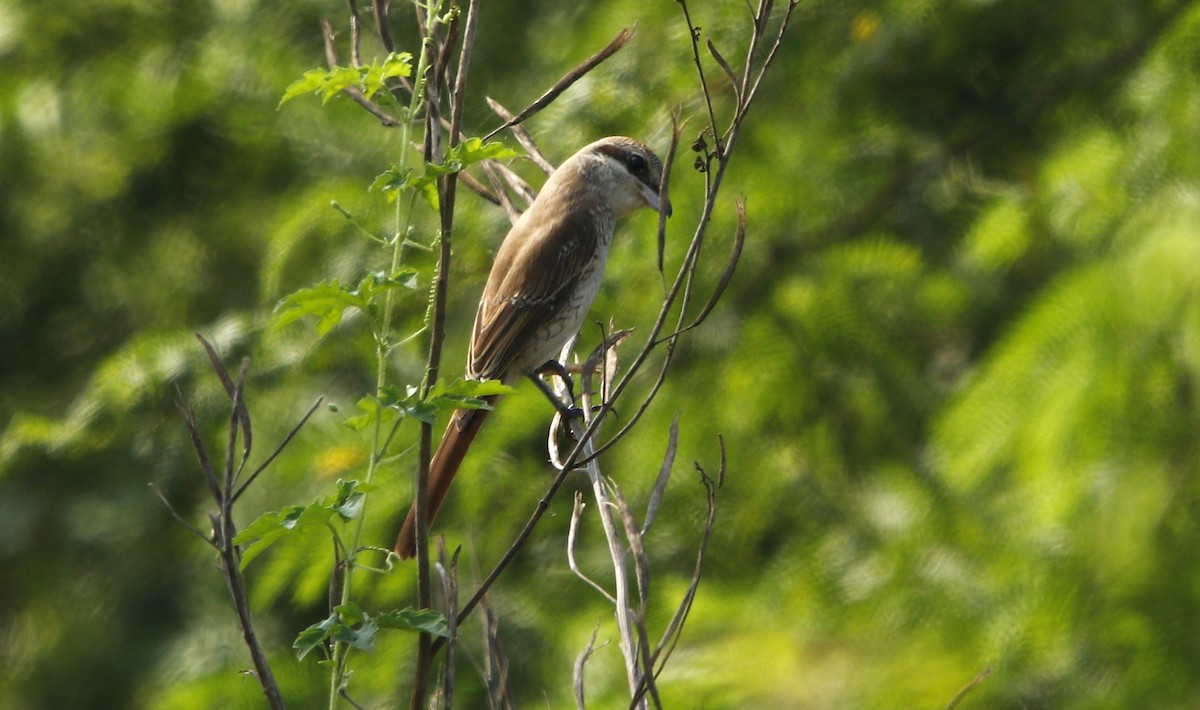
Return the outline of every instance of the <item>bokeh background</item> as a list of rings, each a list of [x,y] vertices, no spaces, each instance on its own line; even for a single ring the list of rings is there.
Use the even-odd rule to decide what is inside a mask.
[[[715,471],[721,433],[730,465],[699,598],[660,686],[669,707],[942,708],[984,668],[992,671],[960,707],[1019,708],[1197,707],[1200,690],[1200,6],[1174,0],[882,0],[873,2],[805,0],[752,111],[712,231],[711,285],[732,232],[734,195],[746,196],[750,223],[744,259],[721,307],[681,348],[677,368],[642,427],[607,458],[605,468],[641,506],[657,471],[671,418],[680,415],[679,463],[649,544],[656,584],[648,624],[662,630],[689,578],[705,502],[692,462]],[[375,382],[367,330],[353,317],[322,339],[309,323],[273,328],[272,306],[288,292],[329,278],[353,284],[387,253],[361,233],[393,230],[393,207],[366,187],[403,149],[399,137],[346,100],[298,99],[276,109],[286,85],[323,61],[320,17],[346,32],[345,4],[313,0],[62,0],[52,3],[0,0],[0,705],[16,708],[211,708],[261,705],[213,553],[174,521],[147,485],[155,483],[191,523],[204,527],[209,503],[174,401],[177,386],[219,448],[226,416],[223,397],[191,333],[206,333],[229,359],[252,358],[249,398],[261,457],[319,395],[329,402],[241,505],[242,520],[326,493],[336,479],[362,477],[367,445],[342,421]],[[602,135],[624,132],[665,148],[673,109],[701,124],[687,29],[671,0],[583,2],[483,1],[465,128],[479,135],[495,126],[484,95],[517,110],[624,27],[637,24],[635,41],[527,125],[553,160]],[[516,706],[570,706],[570,667],[596,624],[611,639],[611,612],[565,565],[569,489],[492,595]],[[525,389],[483,433],[437,530],[463,546],[463,586],[488,570],[545,489],[544,402]],[[331,546],[318,530],[280,543],[248,569],[257,617],[292,707],[323,705],[327,673],[289,650],[296,632],[325,616]],[[499,211],[461,192],[447,369],[456,373],[481,281],[507,222]],[[645,330],[657,309],[652,214],[625,224],[595,316]],[[352,694],[371,708],[401,704],[413,653],[412,636],[396,632],[356,659]],[[411,450],[383,470],[369,505],[366,541],[388,547],[409,492]],[[693,3],[696,23],[740,67],[749,27],[743,3]],[[674,171],[668,264],[676,263],[698,213],[701,179],[685,154]],[[589,695],[596,707],[621,707],[624,679],[611,643],[589,665]],[[363,604],[381,610],[412,603],[410,566],[368,582]],[[478,622],[464,628],[460,705],[480,706]],[[394,382],[418,381],[422,352],[417,340],[393,359]],[[426,296],[418,290],[397,303],[405,333],[419,328]],[[393,4],[400,45],[415,48],[407,4]],[[405,255],[427,286],[433,258],[415,247]],[[430,244],[435,222],[422,216],[411,238]],[[585,553],[585,566],[601,575],[598,552]]]

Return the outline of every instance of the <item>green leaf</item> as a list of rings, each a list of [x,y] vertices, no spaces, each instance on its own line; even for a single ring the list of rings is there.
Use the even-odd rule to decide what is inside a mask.
[[[369,189],[387,192],[389,201],[394,201],[402,191],[410,189],[419,192],[435,212],[439,207],[439,200],[437,192],[437,179],[445,175],[458,172],[471,165],[486,160],[513,157],[520,154],[495,141],[484,144],[481,138],[471,138],[449,150],[442,163],[425,163],[423,174],[419,175],[411,168],[394,165],[376,177]]]
[[[520,154],[497,141],[490,142],[485,144],[481,138],[474,137],[466,140],[448,151],[444,164],[454,171],[459,171],[473,164],[490,159],[501,159],[515,157]]]
[[[445,638],[449,638],[450,633],[444,616],[431,610],[417,610],[410,607],[381,614],[375,617],[375,622],[382,628],[421,631]]]
[[[498,380],[481,381],[471,380],[458,380],[448,384],[440,380],[432,387],[424,406],[434,409],[435,413],[443,413],[457,409],[491,409],[491,405],[484,398],[491,396],[512,394],[516,390],[503,384]]]
[[[306,316],[314,316],[318,318],[317,329],[318,335],[323,336],[340,323],[344,312],[348,308],[356,308],[365,309],[365,303],[352,292],[335,281],[329,281],[296,291],[282,299],[276,308],[277,317],[276,327],[281,328]]]
[[[483,398],[496,395],[508,395],[517,392],[514,388],[505,385],[499,380],[481,380],[460,379],[447,384],[443,381],[439,381],[431,388],[430,397],[443,397],[455,399],[463,403],[459,408],[489,408]]]
[[[377,296],[386,291],[399,288],[414,290],[418,287],[417,271],[413,269],[403,269],[389,276],[381,272],[368,273],[352,292],[360,304],[371,304]]]
[[[240,546],[251,543],[243,550],[239,566],[244,571],[250,562],[275,542],[292,531],[305,511],[305,506],[291,506],[280,511],[264,513],[257,520],[234,537],[233,544]]]
[[[371,98],[378,92],[385,88],[386,79],[397,77],[407,77],[411,75],[412,71],[411,61],[412,57],[410,53],[396,53],[392,52],[380,65],[372,64],[363,71],[361,81],[361,87],[367,98]]]
[[[338,643],[345,643],[356,649],[367,651],[373,650],[376,635],[379,629],[384,628],[426,632],[437,636],[449,638],[449,631],[444,616],[429,610],[416,610],[409,608],[373,615],[367,613],[354,601],[334,607],[330,616],[300,632],[293,644],[299,660],[331,638]]]
[[[394,421],[397,414],[396,410],[385,405],[373,396],[365,396],[356,403],[356,407],[362,414],[347,418],[345,423],[356,431],[362,431],[373,425],[377,419],[384,424]]]
[[[298,659],[302,660],[309,653],[323,643],[338,622],[339,613],[335,610],[331,615],[322,621],[312,625],[300,632],[293,643],[293,647],[296,651]]]
[[[402,397],[395,388],[388,388],[382,391],[380,400],[383,405],[394,409],[403,416],[411,417],[427,423],[434,423],[438,416],[458,409],[486,409],[491,407],[483,398],[493,395],[502,395],[516,392],[513,388],[505,386],[497,380],[483,382],[472,380],[458,380],[449,384],[440,381],[433,386],[425,399],[420,398],[417,388],[409,386]]]
[[[365,500],[366,494],[376,489],[376,485],[358,482],[354,480],[346,481],[339,480],[337,493],[331,507],[344,521],[349,521],[358,517],[362,510]]]
[[[324,104],[345,89],[351,87],[357,88],[369,99],[385,88],[387,79],[410,76],[412,71],[411,61],[412,57],[410,53],[392,53],[380,64],[375,63],[357,68],[336,66],[327,70],[317,69],[306,71],[301,78],[289,85],[280,101],[279,106],[299,96],[311,93],[320,95]]]
[[[418,388],[409,385],[402,396],[399,390],[393,387],[384,388],[381,392],[380,403],[402,416],[414,418],[427,423],[434,424],[438,413],[436,406],[428,403],[420,398]]]
[[[376,490],[377,486],[352,480],[338,479],[334,492],[319,498],[306,506],[290,506],[279,511],[265,513],[237,535],[233,541],[236,545],[248,545],[242,553],[240,568],[245,569],[252,560],[281,538],[300,528],[325,525],[336,514],[344,521],[351,521],[361,514],[366,494]]]
[[[415,290],[418,286],[417,272],[412,269],[404,269],[389,276],[380,272],[368,273],[353,290],[334,281],[323,282],[315,286],[299,290],[285,297],[277,306],[276,328],[280,328],[307,316],[314,316],[318,318],[317,329],[318,335],[323,336],[340,323],[347,308],[355,308],[369,315],[373,315],[377,296],[389,290],[398,289]]]
[[[374,179],[369,189],[386,192],[389,202],[394,202],[400,193],[408,189],[417,190],[434,210],[438,210],[439,202],[437,194],[436,181],[439,176],[435,166],[427,164],[425,174],[416,175],[413,168],[394,165]]]

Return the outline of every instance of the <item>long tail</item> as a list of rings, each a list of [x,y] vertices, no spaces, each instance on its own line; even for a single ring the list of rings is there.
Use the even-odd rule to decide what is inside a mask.
[[[428,522],[432,524],[445,498],[468,449],[490,413],[489,409],[465,409],[456,411],[449,423],[438,447],[431,460],[428,480],[427,511]],[[416,555],[416,502],[414,501],[399,533],[395,550],[401,559],[409,559]],[[495,404],[497,397],[487,397],[489,405]]]

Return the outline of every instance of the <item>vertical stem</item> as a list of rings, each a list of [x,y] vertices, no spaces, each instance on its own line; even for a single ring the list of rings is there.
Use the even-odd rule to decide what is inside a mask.
[[[381,396],[388,380],[388,360],[392,345],[392,321],[395,291],[389,289],[384,292],[382,317],[379,330],[375,334],[376,379],[375,394]],[[340,604],[351,602],[357,568],[357,555],[369,500],[363,501],[363,508],[353,524],[350,542],[346,549]],[[335,639],[334,644],[328,707],[332,710],[337,707],[339,694],[346,681],[346,668],[349,646]],[[411,201],[406,210],[404,201],[396,199],[395,227],[391,242],[392,249],[389,276],[397,272],[401,263],[406,233],[406,218],[411,212]],[[382,421],[377,417],[372,430],[371,445],[365,480],[371,484],[377,472],[380,460],[386,453],[380,449],[384,438]],[[417,74],[418,79],[411,96],[408,116],[414,116],[422,100],[421,90],[423,83],[420,79],[425,71],[426,54],[422,52],[418,61]],[[398,162],[401,169],[407,165],[413,118],[401,123],[400,153]],[[386,19],[386,3],[376,2],[376,11],[384,7],[385,13],[381,21]]]
[[[430,567],[428,552],[428,472],[432,451],[432,426],[424,421],[420,429],[418,470],[415,497],[416,521],[417,607],[426,610],[432,606]],[[432,1],[422,14],[421,5],[417,5],[417,18],[424,21],[422,28],[423,43],[417,78],[423,94],[429,97],[425,112],[425,161],[441,161],[442,156],[432,154],[432,146],[439,144],[433,133],[441,130],[437,120],[440,91],[436,84],[441,78],[430,68],[437,66],[432,57],[437,48],[434,32],[443,6],[441,0]],[[450,236],[446,227],[445,208],[443,204],[439,234],[439,252],[434,285],[430,345],[425,377],[421,387],[421,395],[426,396],[438,375],[444,331],[446,294],[448,290]],[[432,655],[430,635],[423,632],[418,636],[418,651],[410,704],[416,710],[425,704]],[[439,184],[439,200],[444,202],[446,198]]]
[[[633,613],[629,601],[629,583],[622,540],[612,514],[613,505],[606,489],[603,475],[599,467],[591,437],[585,438],[585,429],[591,422],[592,400],[588,385],[584,384],[581,390],[580,399],[585,420],[572,419],[569,424],[577,440],[583,442],[582,454],[587,462],[586,469],[606,539],[613,568],[615,593],[615,612],[619,636],[619,645],[624,660],[631,696],[637,693],[641,683],[641,672],[637,659],[640,645],[636,636],[636,627],[631,617]],[[560,361],[566,361],[570,345],[560,357]],[[643,698],[633,707],[644,708],[646,704]],[[558,391],[564,396],[568,395],[564,386]]]

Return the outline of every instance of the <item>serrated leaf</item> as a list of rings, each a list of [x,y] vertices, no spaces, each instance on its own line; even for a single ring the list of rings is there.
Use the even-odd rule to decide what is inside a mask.
[[[276,307],[276,328],[281,328],[307,316],[314,316],[318,318],[317,329],[318,335],[323,336],[341,322],[344,311],[348,308],[357,308],[365,310],[367,304],[355,294],[334,280],[296,291],[282,299]]]
[[[448,636],[447,628],[443,617],[435,612],[425,611],[418,612],[408,609],[377,616],[364,612],[356,602],[349,602],[334,608],[330,616],[300,632],[293,644],[300,660],[328,639],[365,651],[373,650],[375,639],[379,628],[396,628],[412,630],[424,630],[436,635]]]
[[[445,161],[446,165],[456,165],[456,170],[460,170],[473,164],[490,159],[499,159],[515,157],[520,154],[496,140],[485,144],[481,138],[474,137],[466,140],[448,151]]]
[[[491,409],[491,405],[484,398],[495,395],[505,395],[515,393],[514,389],[503,384],[498,380],[481,381],[471,380],[458,380],[448,384],[443,381],[436,382],[424,404],[435,409],[438,414],[457,409]]]
[[[315,316],[318,320],[316,328],[319,336],[324,336],[341,322],[346,309],[354,308],[371,315],[377,296],[386,291],[399,288],[410,290],[418,288],[418,273],[411,269],[403,269],[389,276],[381,272],[368,273],[353,289],[342,285],[336,281],[322,282],[314,286],[298,290],[282,299],[276,307],[276,328],[281,328],[307,316]]]
[[[376,489],[376,485],[338,479],[335,492],[318,498],[306,506],[297,505],[263,514],[235,537],[233,543],[246,546],[242,553],[240,568],[244,570],[251,561],[273,544],[291,532],[300,528],[325,525],[335,514],[345,521],[353,520],[361,513],[366,494]]]
[[[409,167],[402,167],[398,164],[394,164],[374,179],[369,187],[370,191],[390,191],[402,189],[408,185],[414,173],[413,169]]]
[[[334,611],[324,620],[308,627],[299,633],[293,643],[293,647],[296,651],[298,659],[302,661],[305,656],[324,642],[338,622],[338,612]]]
[[[289,533],[304,513],[306,507],[297,505],[271,512],[265,513],[234,537],[233,543],[239,546],[246,545],[241,554],[239,568],[244,570],[250,562],[274,543]]]
[[[327,70],[317,69],[306,71],[301,78],[289,85],[280,101],[279,106],[299,96],[311,93],[320,95],[324,104],[348,87],[358,88],[369,99],[386,87],[386,79],[411,75],[411,53],[390,53],[383,63],[375,63],[357,68],[336,66]]]
[[[322,87],[326,80],[327,72],[319,69],[314,69],[305,72],[300,79],[289,85],[280,101],[278,106],[281,106],[295,97],[317,91]]]
[[[356,408],[362,413],[356,416],[348,417],[344,422],[356,431],[362,431],[375,423],[377,419],[383,424],[391,423],[397,415],[397,411],[393,408],[385,406],[376,398],[369,396],[365,396],[356,403]]]
[[[347,603],[336,606],[333,610],[338,613],[338,617],[341,622],[352,626],[362,622],[367,617],[359,605],[353,601],[348,601]]]
[[[431,388],[430,395],[459,398],[465,401],[475,400],[479,408],[486,408],[486,403],[481,399],[489,396],[514,394],[516,390],[509,386],[505,385],[499,380],[483,380],[459,379],[448,384],[444,381],[439,381]]]
[[[376,297],[386,291],[398,288],[413,290],[417,288],[418,283],[416,270],[410,269],[403,269],[389,276],[381,272],[375,272],[366,275],[355,288],[352,293],[359,302],[367,304],[373,302]]]
[[[373,491],[376,487],[372,484],[359,484],[356,480],[345,481],[339,480],[336,496],[331,504],[332,510],[338,514],[344,521],[349,521],[358,517],[362,510],[365,500],[366,493]]]
[[[412,168],[394,165],[376,177],[372,183],[369,189],[386,192],[389,202],[394,201],[402,191],[410,189],[418,191],[436,212],[439,204],[436,182],[439,175],[436,171],[430,171],[430,164],[426,164],[426,173],[418,176]]]
[[[417,610],[410,607],[377,615],[373,618],[380,628],[421,631],[445,638],[449,638],[449,631],[444,615],[430,610]]]
[[[397,77],[406,77],[412,74],[411,55],[407,53],[390,53],[382,64],[365,67],[361,77],[361,87],[366,98],[371,98],[385,87],[387,79]]]

